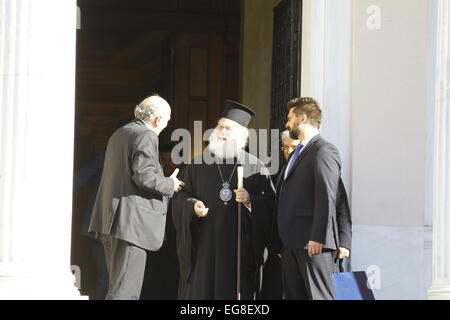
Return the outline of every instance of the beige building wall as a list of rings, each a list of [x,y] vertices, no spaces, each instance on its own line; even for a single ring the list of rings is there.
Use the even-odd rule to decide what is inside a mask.
[[[273,8],[280,3],[280,0],[243,0],[242,40],[242,44],[241,48],[242,52],[242,103],[252,108],[257,114],[251,122],[250,127],[256,129],[268,129],[270,124],[271,90],[272,58],[273,15]]]
[[[354,2],[354,37],[352,127],[352,201],[355,224],[409,227],[424,225],[425,168],[426,164],[427,72],[428,53],[427,46],[428,0],[358,0]],[[376,5],[380,10],[381,24],[379,29],[368,29],[367,22],[370,16],[367,12],[368,7]]]
[[[432,27],[431,1],[425,0],[303,0],[302,94],[315,96],[323,105],[324,117],[323,136],[337,145],[342,154],[344,179],[350,195],[353,220],[353,238],[352,263],[355,270],[366,270],[377,299],[425,299],[431,284],[431,231],[428,204],[429,146],[432,142],[429,137],[430,99],[430,62],[433,54]],[[243,4],[242,73],[242,101],[256,110],[258,114],[251,124],[253,128],[268,128],[270,119],[273,9],[280,1],[245,0]]]
[[[427,0],[342,0],[338,3],[328,0],[303,0],[302,94],[316,98],[321,103],[324,114],[322,133],[326,139],[336,144],[341,152],[345,182],[350,190],[354,223],[358,225],[373,225],[403,227],[424,227],[424,221],[427,136],[428,60],[429,6]],[[351,36],[347,42],[346,33]],[[348,87],[342,84],[349,82]]]
[[[427,299],[427,290],[431,287],[431,235],[430,174],[433,140],[430,134],[433,130],[429,120],[433,117],[432,83],[434,83],[433,66],[435,47],[431,40],[435,36],[434,23],[436,16],[432,0],[304,0],[303,14],[302,89],[303,95],[313,95],[321,102],[324,115],[323,136],[338,146],[343,159],[344,179],[350,195],[353,223],[352,266],[354,270],[365,270],[377,299]]]
[[[367,271],[377,286],[375,294],[378,299],[427,299],[427,291],[431,286],[431,229],[427,225],[427,157],[428,145],[433,142],[427,139],[429,116],[433,108],[428,102],[429,86],[434,79],[429,79],[429,62],[433,49],[428,39],[434,35],[431,30],[432,19],[429,13],[430,0],[353,0],[353,30],[352,125],[352,170],[352,207],[354,226],[354,246],[352,263],[356,267]],[[379,10],[380,19],[379,29],[372,29],[371,16]]]

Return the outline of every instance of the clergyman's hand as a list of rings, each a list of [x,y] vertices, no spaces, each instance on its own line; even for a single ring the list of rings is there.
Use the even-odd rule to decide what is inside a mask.
[[[308,244],[307,249],[308,247],[308,254],[311,259],[314,255],[318,255],[322,253],[322,251],[324,244],[317,242],[313,241],[309,241]]]
[[[177,178],[177,174],[179,173],[179,169],[178,168],[174,170],[174,171],[170,177],[174,182],[174,192],[177,192],[181,190],[181,189],[185,184]]]
[[[209,208],[206,208],[203,202],[201,201],[197,201],[194,205],[194,211],[197,217],[203,218],[207,216],[208,214]]]
[[[235,189],[234,191],[236,195],[236,201],[243,204],[244,206],[249,207],[250,203],[250,195],[246,189],[245,188]]]

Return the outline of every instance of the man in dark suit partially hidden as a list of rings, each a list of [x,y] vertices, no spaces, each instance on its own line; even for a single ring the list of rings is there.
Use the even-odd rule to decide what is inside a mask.
[[[319,131],[322,118],[322,112],[317,102],[311,98],[297,98],[288,103],[289,112],[286,127],[289,131],[291,138],[301,142],[292,154],[280,174],[277,185],[277,231],[281,241],[283,285],[286,299],[313,300],[333,300],[332,277],[335,259],[349,257],[351,246],[351,219],[343,187],[341,179],[341,162],[339,153],[335,146],[320,137]],[[338,215],[335,207],[346,206],[345,210],[339,210]],[[343,204],[337,203],[337,199],[344,199]]]
[[[161,249],[155,252],[151,251],[147,251],[147,260],[143,285],[140,300],[177,300],[179,277],[179,265],[176,246],[176,232],[172,218],[172,199],[169,198],[164,240]],[[171,153],[174,145],[168,144],[162,144],[159,149],[161,163],[164,174],[169,175],[177,168],[172,160]],[[179,169],[183,170],[182,165]]]
[[[170,119],[171,110],[169,104],[161,97],[154,95],[143,100],[135,109],[135,115],[136,119],[116,131],[109,140],[106,152],[103,172],[90,223],[89,232],[95,232],[102,242],[104,247],[109,276],[109,288],[106,299],[110,300],[123,299],[139,299],[144,275],[146,259],[146,250],[157,251],[163,243],[167,208],[167,197],[171,197],[174,193],[180,190],[183,184],[177,177],[178,169],[169,177],[165,177],[159,161],[158,146],[158,136],[165,127]]]

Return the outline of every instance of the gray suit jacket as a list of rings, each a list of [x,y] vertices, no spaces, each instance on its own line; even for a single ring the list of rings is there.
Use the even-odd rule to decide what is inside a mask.
[[[331,144],[319,136],[314,137],[301,153],[299,157],[293,165],[285,180],[284,178],[286,166],[281,171],[277,185],[277,216],[278,234],[284,246],[290,248],[304,249],[310,240],[323,243],[325,249],[336,250],[340,246],[351,249],[351,218],[344,186],[340,178],[341,162],[338,150]]]
[[[164,176],[162,168],[159,162],[158,145],[158,137],[154,132],[148,129],[142,121],[136,119],[115,132],[109,140],[106,152],[104,167],[100,184],[92,214],[89,231],[112,236],[129,242],[144,249],[155,251],[161,247],[164,237],[167,207],[167,198],[173,195],[174,183],[172,179]]]

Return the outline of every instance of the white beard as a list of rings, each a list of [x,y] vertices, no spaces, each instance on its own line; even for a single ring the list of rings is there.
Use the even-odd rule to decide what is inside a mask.
[[[209,143],[208,148],[216,157],[223,160],[226,159],[230,159],[237,158],[240,153],[245,147],[246,143],[246,139],[237,139],[225,141],[219,140],[217,131],[213,131],[209,139]]]

